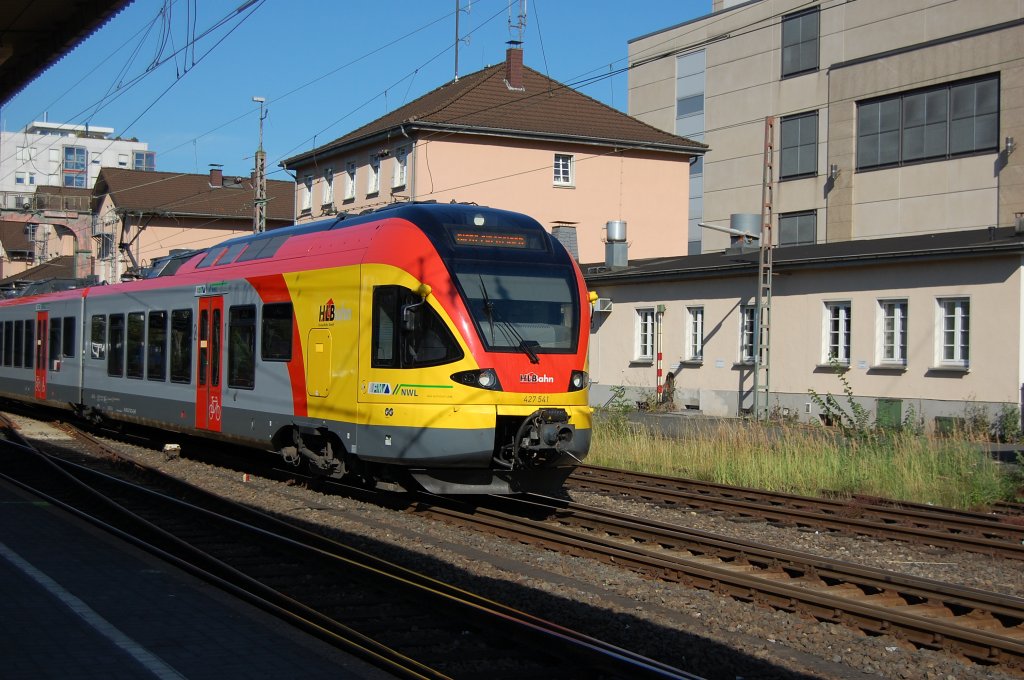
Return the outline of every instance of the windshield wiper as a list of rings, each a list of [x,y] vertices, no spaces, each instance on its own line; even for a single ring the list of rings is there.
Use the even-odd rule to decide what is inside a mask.
[[[498,318],[494,310],[494,304],[490,299],[485,285],[481,275],[479,276],[481,288],[484,299],[484,310],[490,325],[490,334],[493,342],[494,336],[494,323],[498,323],[504,334],[517,342],[516,347],[528,356],[532,364],[538,364],[540,360],[537,354],[531,345],[540,345],[535,341],[526,341],[512,323]]]

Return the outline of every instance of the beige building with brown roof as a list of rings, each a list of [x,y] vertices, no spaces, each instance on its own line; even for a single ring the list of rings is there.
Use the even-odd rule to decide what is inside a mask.
[[[106,167],[101,170],[93,191],[94,207],[91,235],[96,242],[94,273],[103,281],[115,281],[144,267],[173,250],[198,249],[253,230],[255,186],[250,177],[224,176],[220,170],[213,170],[207,175],[149,171],[145,172]],[[292,182],[267,181],[267,230],[292,224],[294,212]]]
[[[298,222],[341,212],[353,212],[397,201],[470,202],[529,214],[557,235],[583,262],[604,257],[603,231],[607,221],[626,220],[634,239],[633,252],[638,257],[685,253],[685,236],[688,203],[687,190],[691,159],[705,153],[705,145],[647,125],[522,65],[522,50],[511,48],[506,62],[460,78],[338,139],[284,161],[281,165],[296,173]]]

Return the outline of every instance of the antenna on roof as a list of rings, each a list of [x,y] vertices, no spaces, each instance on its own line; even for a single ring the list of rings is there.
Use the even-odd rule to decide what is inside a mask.
[[[455,16],[455,43],[454,47],[455,59],[454,78],[453,82],[457,82],[459,78],[459,47],[461,42],[470,43],[471,35],[467,35],[464,39],[460,37],[460,30],[459,26],[460,16],[462,12],[471,13],[472,7],[472,0],[467,1],[465,8],[461,7],[462,0],[455,0],[456,7]]]
[[[509,0],[508,11],[508,22],[510,38],[509,42],[518,45],[522,45],[524,41],[524,32],[526,24],[527,8],[527,0],[519,0],[519,11],[515,21],[513,21],[513,12],[512,8],[513,0]]]

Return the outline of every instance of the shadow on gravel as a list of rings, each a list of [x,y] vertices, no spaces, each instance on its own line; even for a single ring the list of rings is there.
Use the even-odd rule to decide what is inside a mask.
[[[528,583],[534,578],[550,581],[560,577],[552,572],[536,570],[535,574],[525,571],[522,563],[498,558],[483,551],[460,546],[455,550],[469,561],[475,560],[492,564],[504,570],[520,571],[526,584],[483,576],[448,562],[393,545],[317,524],[278,514],[278,518],[329,537],[343,544],[515,608],[697,675],[714,680],[769,678],[791,680],[849,674],[850,669],[791,651],[792,656],[801,658],[794,664],[809,670],[800,673],[777,665],[702,636],[699,632],[703,624],[699,618],[675,612],[666,612],[690,630],[656,624],[633,615],[614,611],[531,587]],[[562,578],[568,587],[597,592],[601,587],[583,583],[570,576]],[[785,649],[773,648],[766,653],[788,655]],[[646,608],[647,604],[629,600],[623,604]],[[410,539],[425,538],[410,532]],[[674,583],[665,587],[685,588]]]

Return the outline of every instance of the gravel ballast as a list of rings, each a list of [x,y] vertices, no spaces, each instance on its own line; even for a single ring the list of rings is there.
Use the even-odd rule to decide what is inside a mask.
[[[850,629],[739,601],[718,594],[642,577],[616,566],[560,554],[467,530],[429,519],[303,488],[117,441],[107,443],[141,463],[206,490],[280,516],[314,525],[345,543],[537,615],[708,678],[920,678],[938,680],[1022,677],[936,652],[916,650],[890,636],[869,637]],[[714,533],[1015,596],[1024,596],[1024,568],[1009,560],[897,542],[828,534],[775,526],[762,522],[735,522],[724,516],[643,505],[595,494],[571,492],[572,500]],[[23,434],[63,447],[70,445],[64,436],[48,435],[45,426],[18,417]]]

